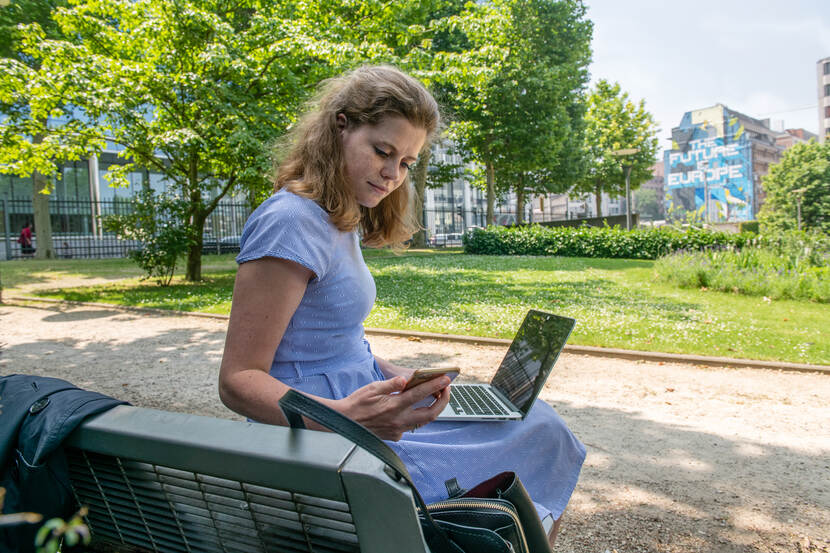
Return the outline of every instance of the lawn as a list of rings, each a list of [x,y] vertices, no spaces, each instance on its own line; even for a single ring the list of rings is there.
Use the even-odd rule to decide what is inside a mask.
[[[527,309],[536,308],[575,317],[578,322],[569,343],[655,351],[830,364],[830,308],[825,304],[785,300],[779,301],[697,289],[682,289],[656,281],[652,261],[546,257],[500,257],[463,255],[456,251],[433,256],[426,252],[398,257],[373,253],[366,258],[378,286],[378,301],[366,322],[367,326],[511,338]],[[37,292],[44,297],[221,313],[229,312],[235,266],[232,256],[206,256],[204,266],[205,282],[196,286],[177,279],[172,287],[162,288],[137,279],[138,272],[125,260],[82,261],[43,262],[43,269],[83,278],[128,278],[97,286]],[[45,279],[32,260],[3,263],[0,267],[5,286],[17,286],[21,279]]]

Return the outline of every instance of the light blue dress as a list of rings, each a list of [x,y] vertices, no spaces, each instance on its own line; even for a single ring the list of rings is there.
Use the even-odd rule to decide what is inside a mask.
[[[383,380],[364,335],[363,322],[372,308],[376,294],[374,281],[363,260],[357,232],[340,232],[330,221],[327,213],[314,202],[283,190],[275,194],[256,209],[246,223],[237,262],[241,263],[265,257],[288,258],[315,273],[276,351],[270,374],[291,387],[321,397],[340,399],[372,381]],[[525,421],[481,422],[435,422],[418,429],[416,433],[405,433],[399,442],[388,442],[405,463],[425,501],[432,502],[447,498],[445,481],[455,477],[461,487],[468,488],[502,471],[511,470],[517,473],[536,504],[541,516],[550,514],[559,519],[575,487],[586,453],[584,447],[550,406],[538,400]],[[275,293],[279,293],[279,283],[274,283]]]

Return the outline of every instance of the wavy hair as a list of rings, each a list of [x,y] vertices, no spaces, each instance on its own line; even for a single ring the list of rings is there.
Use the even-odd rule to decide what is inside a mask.
[[[337,124],[337,116],[342,113],[352,125],[376,125],[389,116],[405,117],[413,126],[426,130],[427,136],[422,152],[427,148],[439,129],[440,113],[437,102],[421,83],[392,66],[363,66],[338,77],[324,81],[319,91],[298,123],[288,134],[284,157],[277,160],[275,190],[286,189],[296,194],[313,200],[329,213],[332,222],[340,231],[351,231],[359,226],[365,244],[374,247],[388,246],[398,247],[419,228],[410,205],[409,180],[408,173],[401,185],[372,209],[360,206],[345,177],[341,136]]]

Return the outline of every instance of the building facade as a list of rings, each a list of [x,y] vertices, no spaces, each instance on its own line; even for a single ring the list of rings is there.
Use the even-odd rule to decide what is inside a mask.
[[[816,66],[817,74],[818,110],[819,124],[818,129],[820,142],[824,143],[830,135],[830,57],[826,57],[818,61]]]
[[[776,137],[776,146],[785,150],[798,143],[806,143],[812,140],[818,141],[818,136],[813,133],[802,128],[796,129],[787,129],[782,133]]]
[[[782,148],[776,145],[776,138],[781,134],[769,128],[769,120],[759,120],[730,109],[720,103],[712,107],[686,112],[679,126],[672,129],[672,149],[664,151],[664,163],[666,191],[666,210],[668,214],[695,212],[703,221],[714,223],[748,221],[756,217],[764,199],[761,177],[768,172],[769,166],[780,159]]]

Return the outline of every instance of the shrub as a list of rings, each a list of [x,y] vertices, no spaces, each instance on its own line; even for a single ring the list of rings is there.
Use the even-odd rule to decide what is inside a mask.
[[[492,226],[485,229],[476,229],[466,234],[463,238],[465,253],[491,255],[552,255],[574,257],[653,259],[679,250],[698,250],[710,248],[742,247],[756,236],[750,233],[733,234],[717,231],[709,231],[692,228],[685,232],[672,227],[662,227],[650,229],[623,230],[618,227],[544,227],[537,225],[516,227],[500,227]]]
[[[744,221],[739,223],[739,228],[740,232],[744,233],[745,232],[758,234],[760,231],[760,226],[758,221]]]
[[[655,264],[655,270],[659,278],[685,288],[704,288],[756,296],[763,296],[773,299],[793,299],[830,303],[830,241],[826,235],[793,231],[770,237],[760,236],[741,249],[728,249],[717,251],[678,252],[659,259]]]
[[[141,249],[129,252],[129,256],[147,273],[146,278],[155,278],[158,285],[165,286],[170,285],[178,260],[186,253],[189,243],[187,231],[182,219],[186,204],[181,199],[164,195],[155,196],[153,189],[146,188],[131,200],[131,211],[127,214],[104,217],[104,230],[115,232],[120,239],[128,239],[140,241],[142,245]]]

